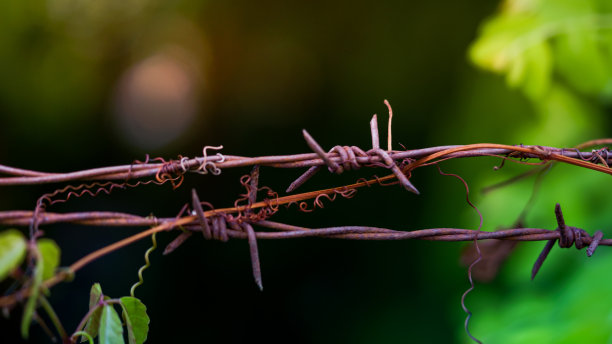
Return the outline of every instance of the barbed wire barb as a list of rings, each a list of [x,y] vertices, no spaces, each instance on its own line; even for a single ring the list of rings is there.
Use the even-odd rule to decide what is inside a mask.
[[[247,240],[253,277],[259,289],[263,290],[262,276],[258,240],[317,238],[353,240],[393,240],[472,241],[479,256],[467,268],[470,287],[462,296],[462,306],[468,315],[465,324],[468,335],[477,342],[467,329],[471,313],[464,303],[466,295],[474,288],[471,269],[484,258],[478,244],[482,240],[493,239],[513,241],[548,241],[531,270],[534,279],[556,241],[561,248],[587,248],[586,253],[590,258],[598,246],[612,246],[612,239],[604,239],[602,231],[596,231],[592,236],[582,228],[567,226],[559,203],[555,208],[557,223],[556,230],[524,227],[524,216],[520,216],[516,228],[484,231],[482,213],[470,202],[468,185],[461,176],[443,173],[439,165],[446,160],[461,158],[490,157],[503,158],[501,165],[507,161],[538,166],[539,177],[554,165],[564,164],[612,175],[612,158],[607,147],[582,151],[593,146],[612,144],[612,139],[593,140],[571,149],[532,145],[507,145],[491,143],[430,147],[397,151],[392,150],[392,110],[389,102],[384,100],[389,112],[387,151],[381,148],[376,114],[370,121],[372,148],[367,150],[352,145],[334,145],[327,153],[305,129],[302,134],[312,152],[288,155],[249,157],[227,155],[220,152],[210,156],[208,150],[220,150],[224,146],[204,146],[201,157],[191,158],[179,155],[176,159],[151,158],[147,155],[145,161],[134,160],[130,165],[109,166],[65,173],[40,172],[0,165],[0,185],[26,185],[60,183],[73,183],[39,197],[33,210],[16,210],[0,211],[0,224],[29,227],[31,243],[44,234],[38,227],[58,223],[71,223],[87,226],[128,227],[145,227],[149,228],[89,253],[43,282],[43,288],[49,288],[67,279],[88,264],[108,254],[148,237],[154,239],[157,232],[177,230],[180,234],[165,247],[164,254],[172,253],[195,232],[201,232],[204,239],[226,242],[230,239]],[[409,181],[418,168],[436,164],[441,174],[459,178],[465,186],[467,203],[481,216],[478,230],[458,228],[394,229],[359,225],[313,228],[271,221],[282,206],[294,211],[293,204],[302,212],[319,211],[330,202],[354,197],[360,188],[400,184],[404,189],[418,195],[420,191]],[[196,190],[191,189],[191,202],[186,204],[175,217],[160,218],[119,212],[91,211],[60,213],[46,211],[49,206],[86,195],[94,197],[101,193],[109,194],[116,189],[127,190],[141,185],[170,183],[174,189],[181,186],[188,172],[218,176],[223,169],[252,166],[250,173],[242,176],[239,181],[245,192],[236,197],[233,205],[225,208],[215,208],[209,203],[201,201]],[[295,194],[280,195],[268,186],[259,186],[260,168],[305,168],[307,170],[287,187],[287,193],[293,192],[324,167],[335,174],[366,168],[385,168],[390,174],[380,177],[373,175],[367,178],[360,177],[355,183]],[[25,281],[0,298],[0,307],[13,307],[33,292],[26,272]],[[514,182],[516,178],[492,186],[489,190]]]

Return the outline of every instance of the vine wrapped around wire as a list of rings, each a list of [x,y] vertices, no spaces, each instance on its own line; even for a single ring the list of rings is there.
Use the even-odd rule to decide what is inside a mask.
[[[38,227],[56,223],[73,223],[90,226],[152,226],[148,229],[88,254],[43,282],[42,288],[49,288],[69,278],[89,263],[107,254],[150,236],[154,245],[145,252],[145,265],[138,270],[139,281],[132,286],[130,293],[134,296],[135,289],[143,283],[143,273],[150,265],[149,255],[157,247],[156,236],[158,232],[180,229],[181,233],[166,247],[163,254],[169,254],[176,249],[195,232],[201,232],[206,240],[247,239],[254,279],[259,288],[263,288],[257,241],[264,239],[286,239],[310,237],[357,240],[405,240],[414,239],[436,241],[473,241],[479,256],[469,266],[470,289],[462,296],[462,305],[467,314],[466,329],[471,313],[464,305],[465,295],[474,288],[471,269],[483,258],[476,242],[487,239],[495,239],[515,241],[548,241],[532,270],[533,279],[557,240],[560,247],[587,248],[587,255],[591,256],[598,246],[612,246],[612,239],[604,239],[601,230],[592,236],[582,228],[566,226],[559,204],[554,208],[558,226],[554,229],[520,227],[496,231],[482,230],[482,216],[477,230],[456,228],[440,228],[404,230],[362,226],[349,226],[310,228],[271,221],[283,206],[289,209],[295,204],[301,212],[312,212],[339,198],[353,198],[361,187],[399,185],[418,196],[419,192],[410,180],[413,173],[420,167],[439,164],[450,159],[494,156],[503,159],[497,170],[507,161],[539,166],[533,170],[492,187],[502,186],[536,172],[540,175],[558,162],[612,175],[612,159],[607,146],[584,152],[585,148],[612,144],[612,139],[593,140],[572,148],[562,148],[519,145],[515,146],[486,143],[456,146],[446,146],[407,150],[393,150],[391,144],[391,109],[386,101],[389,111],[388,150],[380,149],[376,114],[370,123],[372,146],[368,151],[355,146],[336,146],[326,152],[307,131],[303,130],[303,136],[313,153],[275,156],[245,157],[220,154],[208,155],[208,149],[219,150],[223,146],[204,146],[202,157],[189,158],[181,156],[177,159],[149,158],[126,165],[105,167],[67,173],[53,173],[34,171],[0,165],[0,186],[77,182],[82,184],[69,185],[39,197],[34,210],[0,211],[0,225],[29,226],[32,242],[43,234]],[[196,190],[192,192],[191,208],[187,203],[175,218],[144,217],[134,214],[98,211],[67,213],[49,212],[47,208],[55,204],[85,196],[95,196],[152,183],[160,185],[170,181],[174,189],[180,187],[188,172],[217,175],[224,169],[253,166],[251,173],[239,179],[246,192],[238,196],[232,207],[215,209],[210,203],[201,202]],[[338,174],[362,168],[385,168],[391,173],[382,177],[360,178],[354,183],[320,190],[291,194],[325,167],[330,172]],[[282,196],[269,187],[258,185],[260,166],[276,168],[306,168],[305,172],[289,185],[286,195]],[[13,306],[34,291],[27,282],[0,298],[0,307]],[[467,183],[459,176],[445,173],[440,170],[441,174],[460,178],[469,194]],[[468,198],[468,203],[477,210]]]

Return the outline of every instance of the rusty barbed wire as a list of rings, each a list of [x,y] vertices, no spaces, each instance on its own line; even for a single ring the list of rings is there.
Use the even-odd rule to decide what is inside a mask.
[[[171,254],[196,232],[201,232],[205,240],[227,241],[231,239],[245,239],[248,243],[254,280],[259,288],[263,289],[260,259],[257,241],[312,237],[353,240],[396,240],[473,241],[478,255],[468,268],[470,287],[462,296],[461,304],[466,314],[466,331],[473,340],[478,341],[467,328],[471,313],[465,305],[465,297],[474,287],[471,270],[483,257],[478,246],[478,241],[492,239],[514,241],[548,241],[531,270],[533,279],[557,240],[561,248],[587,248],[587,256],[591,256],[598,246],[612,246],[612,239],[604,239],[602,231],[596,231],[592,236],[583,228],[566,226],[559,203],[554,210],[558,226],[554,229],[520,227],[495,231],[483,230],[482,215],[469,199],[469,188],[464,179],[457,175],[443,172],[438,164],[449,159],[479,157],[499,157],[503,161],[493,169],[498,170],[508,161],[540,166],[536,171],[546,171],[555,163],[570,164],[612,175],[612,158],[607,147],[583,151],[587,147],[612,144],[612,139],[594,140],[574,148],[560,148],[532,145],[480,144],[445,146],[416,149],[393,150],[391,144],[391,106],[385,102],[389,109],[388,150],[380,149],[377,119],[375,114],[370,122],[372,149],[365,150],[356,146],[336,145],[326,152],[307,131],[303,130],[304,139],[313,152],[291,155],[248,157],[225,155],[220,152],[210,155],[207,150],[220,151],[224,146],[204,146],[201,157],[191,158],[179,155],[177,159],[151,158],[147,154],[144,161],[135,160],[129,165],[112,166],[65,173],[40,172],[0,165],[0,185],[23,185],[80,182],[77,186],[69,185],[45,194],[38,199],[34,210],[0,211],[0,225],[29,226],[31,241],[40,235],[39,226],[61,223],[71,223],[89,226],[153,227],[90,253],[43,283],[48,288],[66,279],[88,263],[118,249],[162,231],[180,230],[180,234],[165,247],[164,254]],[[280,209],[281,205],[288,209],[294,204],[301,212],[312,212],[341,197],[353,198],[361,187],[400,185],[406,190],[418,195],[420,191],[410,181],[412,174],[418,167],[436,165],[442,175],[457,177],[465,185],[468,204],[478,212],[480,223],[477,230],[456,228],[439,228],[404,230],[364,226],[347,226],[310,228],[275,222],[270,220]],[[159,185],[169,182],[174,189],[181,186],[187,173],[219,175],[223,169],[252,166],[251,173],[241,177],[239,181],[245,191],[237,197],[231,208],[214,208],[211,203],[201,201],[196,191],[192,190],[191,200],[173,218],[160,218],[117,212],[92,211],[65,213],[48,212],[46,207],[86,195],[94,197],[102,193],[109,194],[116,189],[125,189],[153,183]],[[359,178],[355,183],[332,188],[282,196],[268,186],[259,186],[259,171],[262,166],[277,168],[307,168],[305,172],[289,185],[286,192],[291,193],[303,185],[325,167],[329,172],[338,174],[363,168],[386,168],[391,174],[381,177]],[[22,288],[0,298],[0,307],[12,306],[31,292],[27,283]],[[516,181],[516,177],[493,187]]]
[[[385,186],[399,183],[406,189],[414,193],[420,193],[409,180],[414,168],[438,163],[449,159],[482,156],[497,156],[502,158],[500,169],[507,160],[524,163],[527,159],[540,159],[538,164],[560,161],[612,174],[609,164],[612,158],[607,147],[584,152],[577,149],[557,148],[540,146],[484,144],[457,146],[445,146],[403,151],[393,151],[389,139],[388,152],[380,148],[377,119],[375,114],[370,122],[372,149],[366,151],[356,146],[334,146],[327,154],[308,132],[304,130],[303,135],[308,145],[315,153],[280,156],[257,157],[253,158],[224,155],[219,152],[212,156],[207,155],[207,149],[220,150],[224,146],[204,146],[202,157],[190,158],[180,155],[178,159],[151,158],[147,155],[144,161],[136,160],[129,165],[107,167],[60,174],[26,170],[0,165],[0,173],[18,176],[0,178],[0,185],[15,185],[62,182],[78,180],[109,180],[105,182],[96,181],[90,184],[70,185],[40,197],[32,215],[25,212],[0,212],[0,223],[20,224],[28,220],[32,235],[38,231],[38,225],[48,221],[79,221],[84,224],[101,225],[142,225],[145,221],[132,215],[113,218],[98,212],[77,214],[67,216],[41,215],[47,206],[86,194],[94,197],[102,192],[109,194],[113,189],[131,187],[152,183],[161,184],[170,181],[174,189],[181,185],[187,172],[218,175],[221,169],[249,165],[256,166],[251,174],[243,176],[240,181],[246,192],[238,197],[231,209],[213,210],[211,205],[207,204],[211,210],[206,212],[194,205],[193,212],[205,214],[212,211],[212,229],[204,231],[206,238],[228,238],[225,228],[229,224],[254,224],[265,221],[277,212],[281,203],[287,207],[296,204],[301,212],[310,212],[324,207],[324,199],[334,201],[338,194],[347,199],[353,197],[359,187],[376,184]],[[383,177],[374,176],[371,180],[360,178],[355,184],[292,196],[281,197],[269,187],[257,188],[259,166],[271,166],[280,168],[309,167],[307,171],[290,184],[287,192],[294,191],[317,173],[325,164],[330,172],[338,174],[363,167],[384,167],[393,173]],[[388,237],[378,232],[372,233],[365,232],[348,234],[333,233],[333,237],[359,238],[372,237],[378,239],[401,238],[402,234],[395,233]],[[463,232],[446,232],[444,236],[423,236],[427,240],[449,240],[466,238]],[[542,232],[510,236],[503,239],[522,240],[541,240]],[[267,193],[263,202],[255,203],[255,195],[264,189]],[[612,144],[611,138],[588,142],[593,145]],[[124,178],[124,183],[116,183],[111,180]],[[307,199],[313,199],[312,205],[308,204]],[[390,116],[392,111],[387,102]]]
[[[414,239],[436,241],[472,241],[476,235],[474,230],[454,228],[436,228],[405,231],[365,226],[353,226],[318,228],[312,228],[282,224],[268,220],[250,221],[242,220],[253,225],[278,230],[280,232],[256,232],[257,239],[287,239],[305,237],[331,237],[340,239],[363,240],[407,240]],[[39,215],[39,225],[48,225],[62,223],[69,223],[90,226],[113,227],[143,227],[158,224],[171,224],[180,220],[188,220],[183,226],[186,230],[199,232],[204,231],[194,215],[188,215],[178,218],[154,218],[127,213],[99,211],[64,213],[46,212]],[[478,236],[478,240],[493,239],[519,241],[535,241],[556,240],[562,238],[559,229],[527,228],[522,227],[495,231],[482,230]],[[0,211],[0,225],[13,226],[28,226],[35,211],[23,210],[17,211]],[[575,242],[579,242],[578,249],[588,247],[595,240],[582,228],[577,235],[574,231],[572,234],[565,233],[564,246],[571,247]],[[219,210],[203,211],[207,219],[220,215]],[[612,246],[612,239],[599,239],[597,246]],[[239,233],[227,230],[228,238],[246,238]]]
[[[184,174],[188,172],[197,172],[204,162],[204,157],[188,158],[182,156],[177,159],[161,162],[145,162],[136,164],[113,166],[63,173],[54,173],[25,170],[0,164],[0,174],[10,175],[10,177],[0,177],[0,186],[9,186],[60,183],[79,181],[122,180],[130,180],[160,176],[164,174]],[[420,149],[384,151],[393,161],[402,161],[406,159],[418,160],[451,149],[466,147],[467,150],[447,154],[447,158],[459,158],[492,156],[525,159],[551,159],[551,157],[544,157],[537,151],[539,146],[519,145],[515,146],[492,144],[480,144],[478,145],[460,145],[442,146]],[[280,168],[307,168],[328,165],[317,153],[304,153],[303,154],[253,157],[246,157],[226,155],[208,156],[205,166],[221,169],[242,167],[256,165]],[[608,168],[612,161],[612,155],[607,147],[589,152],[569,149],[570,148],[543,147],[550,153],[570,159]],[[356,163],[360,166],[377,167],[384,163],[384,158],[371,151],[364,151],[365,156],[356,154],[354,160],[350,159],[349,164]],[[326,158],[335,166],[347,163],[337,149],[325,154]],[[594,145],[612,144],[612,139],[595,140]],[[581,166],[591,168],[586,165]]]

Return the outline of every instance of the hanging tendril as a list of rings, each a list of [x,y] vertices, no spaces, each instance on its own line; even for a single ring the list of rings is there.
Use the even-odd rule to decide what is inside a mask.
[[[130,290],[130,294],[133,298],[134,297],[135,291],[136,288],[144,283],[143,274],[144,270],[145,270],[150,267],[150,259],[149,257],[152,252],[157,248],[156,233],[153,233],[151,237],[153,245],[146,251],[144,257],[145,261],[145,265],[142,266],[138,271],[138,275],[139,281],[134,284],[131,288]]]

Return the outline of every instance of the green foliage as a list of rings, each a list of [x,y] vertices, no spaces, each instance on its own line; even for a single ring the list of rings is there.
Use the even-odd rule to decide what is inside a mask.
[[[533,1],[505,0],[498,13],[484,24],[469,52],[470,59],[479,67],[505,76],[507,85],[520,91],[531,103],[535,118],[523,117],[523,123],[516,123],[514,136],[508,135],[509,139],[516,142],[569,146],[606,133],[599,124],[605,121],[603,106],[612,103],[612,3],[605,1],[539,0]],[[468,306],[474,313],[470,326],[471,333],[486,343],[538,343],[611,342],[610,332],[611,304],[605,286],[610,284],[610,279],[603,271],[610,269],[610,254],[600,248],[587,262],[584,251],[560,250],[556,244],[535,281],[529,281],[529,270],[544,244],[521,244],[512,254],[494,285],[477,284],[475,293],[469,295]],[[550,171],[543,179],[540,191],[530,207],[526,220],[528,227],[554,228],[556,224],[552,211],[555,203],[562,203],[568,223],[593,232],[609,222],[609,190],[601,186],[609,183],[609,176],[560,166]],[[487,195],[478,204],[490,228],[512,224],[524,206],[533,188],[534,179],[530,178]],[[513,174],[522,172],[525,168],[507,166],[504,174],[479,179],[476,189],[490,185]],[[461,326],[463,342],[470,342]],[[573,182],[567,182],[569,175]]]
[[[91,315],[87,321],[84,331],[94,338],[98,335],[98,330],[102,313],[102,308],[98,306],[102,293],[101,287],[99,283],[95,283],[92,287],[90,293],[89,308],[90,310],[96,307],[98,307]],[[85,341],[86,339],[82,337],[81,341]]]
[[[44,280],[52,277],[56,268],[59,264],[60,249],[54,241],[50,239],[41,239],[37,241],[37,248],[35,253],[36,263],[30,288],[30,294],[23,311],[21,327],[21,333],[23,337],[27,339],[29,336],[29,329],[34,312],[36,308],[41,286]]]
[[[515,288],[496,300],[488,299],[486,304],[480,305],[472,329],[474,333],[481,334],[483,342],[510,343],[577,343],[581,342],[608,343],[612,340],[610,329],[612,325],[612,309],[606,299],[612,279],[609,275],[601,272],[612,269],[612,255],[608,252],[598,252],[597,258],[593,258],[582,268],[564,283],[550,285],[545,290],[539,289],[534,282],[523,288]]]
[[[39,251],[43,262],[43,280],[47,280],[53,276],[55,272],[55,269],[59,266],[60,258],[60,249],[56,243],[50,239],[45,238],[38,240],[37,245]]]
[[[508,0],[503,3],[502,10],[483,25],[479,37],[470,48],[469,53],[470,59],[479,67],[505,75],[508,86],[520,89],[532,100],[541,100],[546,96],[552,85],[560,83],[566,84],[573,90],[585,95],[612,101],[612,34],[610,30],[612,26],[612,12],[601,5],[602,0],[581,1],[565,0],[544,0],[529,2],[517,0]]]
[[[107,304],[102,307],[102,312],[100,320],[99,329],[99,344],[124,344],[123,334],[123,330],[120,319],[117,313],[112,304]]]
[[[612,9],[605,7],[602,0],[575,1],[571,0],[542,0],[536,1],[504,0],[499,12],[482,25],[479,35],[469,49],[470,60],[479,67],[505,76],[508,87],[520,90],[532,103],[534,112],[537,117],[527,123],[518,124],[516,128],[519,142],[541,142],[547,145],[572,145],[600,135],[601,128],[592,126],[592,122],[602,121],[604,113],[597,103],[612,103]]]
[[[132,297],[121,297],[121,305],[123,309],[123,316],[128,332],[129,344],[141,344],[146,341],[150,320],[146,312],[146,307],[139,299]]]
[[[21,333],[23,338],[27,339],[29,336],[29,330],[32,318],[36,305],[41,286],[43,281],[44,273],[44,262],[43,257],[39,252],[37,258],[30,289],[30,295],[28,299],[24,308],[21,325]]]
[[[0,233],[0,281],[4,279],[8,274],[21,264],[26,254],[26,241],[24,235],[19,231],[14,229],[10,229]]]
[[[131,344],[141,344],[146,341],[149,328],[149,324],[150,320],[146,312],[146,307],[139,299],[129,296],[120,298],[119,300],[110,298],[102,293],[101,287],[99,283],[95,283],[91,288],[87,324],[83,331],[76,332],[73,336],[82,335],[81,342],[88,340],[91,342],[96,336],[99,336],[99,343],[111,343],[113,344],[124,343],[123,330],[121,323],[113,305],[119,303],[122,308],[122,315],[127,331],[128,342]]]

